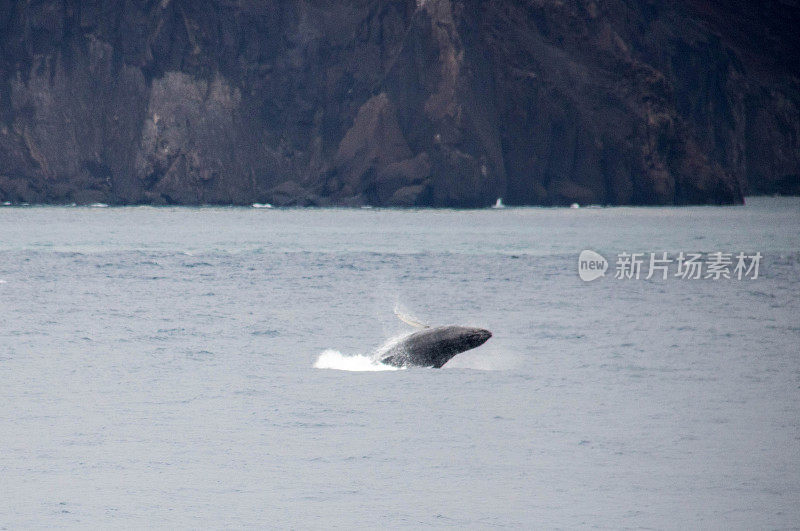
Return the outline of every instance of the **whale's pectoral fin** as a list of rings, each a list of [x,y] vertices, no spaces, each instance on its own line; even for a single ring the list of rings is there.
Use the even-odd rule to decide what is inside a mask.
[[[418,321],[414,319],[400,311],[400,309],[396,306],[394,310],[395,315],[402,321],[407,324],[413,327],[426,329],[431,327],[429,325],[425,324]]]

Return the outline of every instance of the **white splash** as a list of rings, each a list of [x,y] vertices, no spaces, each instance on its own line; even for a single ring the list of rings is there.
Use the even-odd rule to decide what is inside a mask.
[[[336,350],[328,349],[321,353],[314,365],[315,368],[322,369],[330,369],[361,372],[366,371],[384,371],[399,370],[398,367],[383,364],[371,357],[357,354],[351,356],[345,355]]]
[[[250,206],[253,208],[261,209],[262,208],[270,209],[274,207],[271,204],[267,203],[254,203]]]
[[[378,360],[384,356],[389,350],[400,342],[414,332],[405,332],[398,335],[393,336],[388,339],[379,347],[374,351],[371,357],[374,360]]]

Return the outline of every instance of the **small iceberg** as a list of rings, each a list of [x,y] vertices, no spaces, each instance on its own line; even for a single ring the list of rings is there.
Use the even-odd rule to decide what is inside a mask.
[[[93,203],[90,205],[90,208],[106,208],[110,205],[103,203]]]
[[[273,208],[272,204],[266,203],[254,203],[250,206],[253,208],[262,209],[266,208],[267,209]]]
[[[572,203],[570,206],[571,209],[576,209],[580,208],[580,205],[577,203]]]
[[[500,209],[505,208],[505,206],[502,201],[502,198],[497,198],[496,203],[491,207],[495,209]]]

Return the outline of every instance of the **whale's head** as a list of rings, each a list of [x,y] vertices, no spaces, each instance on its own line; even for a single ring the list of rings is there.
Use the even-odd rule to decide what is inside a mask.
[[[483,344],[492,337],[492,333],[486,329],[467,327],[457,327],[461,329],[461,339],[467,347],[465,350],[473,349]]]
[[[432,365],[437,368],[442,366],[454,356],[458,354],[475,348],[485,343],[493,335],[490,331],[480,328],[456,326],[448,326],[432,330],[429,337],[429,349],[427,353]]]

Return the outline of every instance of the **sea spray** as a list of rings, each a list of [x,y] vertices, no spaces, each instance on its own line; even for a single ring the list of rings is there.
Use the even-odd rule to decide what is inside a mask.
[[[390,349],[414,332],[407,332],[392,337],[388,339],[379,347],[374,351],[371,357],[374,361],[380,360]]]
[[[359,354],[351,355],[346,355],[334,349],[328,349],[322,352],[314,364],[314,367],[320,369],[331,369],[360,372],[361,371],[376,371],[399,370],[401,368],[381,363],[380,360],[383,354],[408,335],[407,333],[391,337],[378,348],[374,352],[372,355],[363,355]]]
[[[345,355],[335,350],[329,349],[322,352],[314,364],[314,368],[323,369],[333,369],[337,370],[361,372],[370,371],[384,371],[399,370],[398,367],[383,364],[369,356],[361,355]]]

